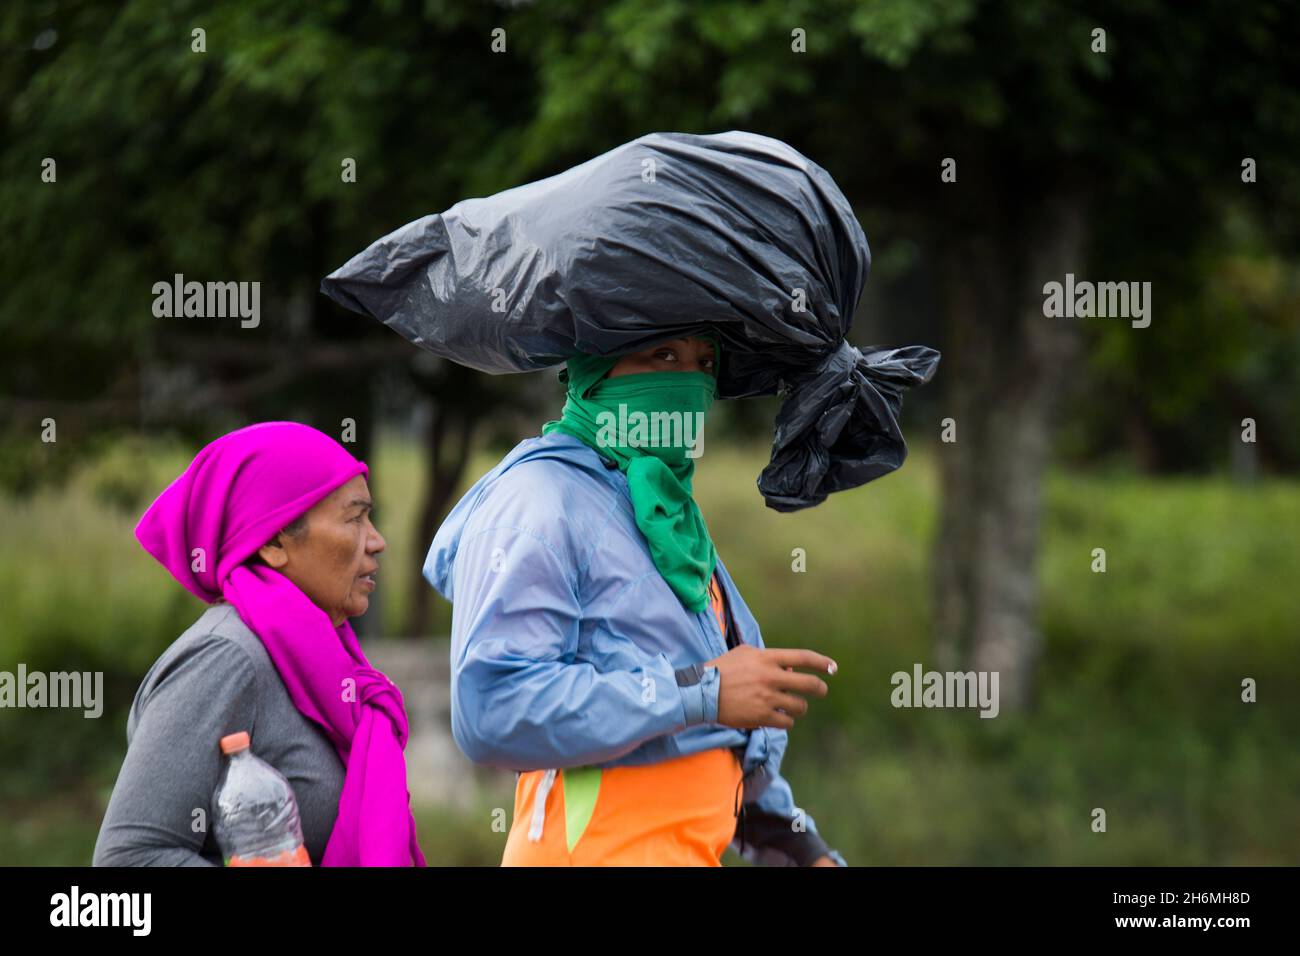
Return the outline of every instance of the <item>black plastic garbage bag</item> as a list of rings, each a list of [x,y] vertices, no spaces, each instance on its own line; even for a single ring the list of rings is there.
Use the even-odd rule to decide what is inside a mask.
[[[902,390],[930,379],[939,353],[921,346],[860,351],[844,341],[871,265],[869,246],[848,202],[827,172],[779,140],[744,131],[708,135],[650,133],[552,177],[483,198],[465,199],[441,214],[422,217],[380,239],[323,280],[321,290],[341,305],[386,323],[409,341],[440,356],[491,374],[530,371],[555,366],[574,353],[613,355],[638,351],[663,340],[714,331],[722,341],[718,388],[722,399],[784,393],[777,420],[772,458],[757,483],[769,506],[785,512],[815,505],[832,492],[860,485],[901,466],[907,448],[897,422]]]

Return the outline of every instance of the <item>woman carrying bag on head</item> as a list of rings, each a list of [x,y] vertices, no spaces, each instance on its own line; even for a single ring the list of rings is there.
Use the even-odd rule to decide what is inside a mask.
[[[568,389],[562,417],[519,445],[465,494],[436,534],[425,565],[425,577],[452,603],[452,731],[459,746],[475,762],[518,771],[513,822],[502,865],[718,865],[729,844],[750,861],[770,865],[846,865],[827,845],[779,772],[789,730],[807,708],[806,696],[824,696],[835,662],[811,650],[769,649],[715,548],[692,494],[692,478],[703,435],[698,431],[716,396],[719,342],[711,336],[673,339],[622,357],[574,356],[560,377]],[[622,432],[619,422],[649,424]]]

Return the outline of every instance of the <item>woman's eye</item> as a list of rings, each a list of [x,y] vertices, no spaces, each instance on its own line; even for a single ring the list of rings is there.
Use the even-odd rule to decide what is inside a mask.
[[[675,353],[669,349],[665,349],[656,353],[656,358],[664,358],[668,360],[676,361]]]

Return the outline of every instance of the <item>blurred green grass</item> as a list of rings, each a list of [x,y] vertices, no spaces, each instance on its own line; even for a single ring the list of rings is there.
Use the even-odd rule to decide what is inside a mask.
[[[1175,479],[1052,472],[1046,486],[1040,607],[1046,643],[1032,712],[986,720],[973,711],[897,710],[889,704],[890,674],[919,662],[930,668],[930,542],[935,529],[937,484],[932,449],[916,446],[902,471],[803,512],[782,515],[765,508],[754,484],[768,449],[713,444],[699,464],[695,491],[720,553],[773,646],[809,646],[833,655],[841,665],[831,691],[793,731],[784,769],[798,800],[831,843],[854,864],[1292,864],[1300,855],[1300,767],[1292,734],[1300,723],[1299,562],[1294,544],[1300,524],[1300,484],[1278,480],[1241,487],[1219,478]],[[0,864],[86,863],[125,745],[125,714],[140,679],[154,659],[202,610],[136,544],[131,532],[140,511],[189,458],[181,448],[138,444],[114,450],[82,470],[68,488],[1,504],[0,585],[10,600],[5,628],[0,629],[0,669],[103,670],[108,703],[100,720],[60,711],[0,711]],[[370,460],[377,522],[387,539],[383,618],[387,630],[401,631],[413,576],[428,546],[410,534],[421,491],[419,450],[396,440],[382,440]],[[440,807],[417,807],[422,844],[431,863],[495,865],[505,837],[491,828],[492,805],[510,807],[508,789],[467,814]],[[484,448],[466,469],[466,487],[500,458]],[[1259,703],[1240,702],[1242,677],[1258,681]],[[447,630],[450,606],[436,598],[435,631]],[[1092,550],[1106,549],[1107,573],[1092,573]],[[1107,833],[1091,832],[1095,807],[1107,812]],[[790,569],[795,547],[807,554],[804,574]]]

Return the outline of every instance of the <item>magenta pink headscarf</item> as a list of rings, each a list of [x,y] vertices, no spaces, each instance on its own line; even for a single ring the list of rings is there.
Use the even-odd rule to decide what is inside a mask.
[[[370,666],[348,621],[334,628],[328,615],[284,575],[258,562],[243,563],[287,525],[355,476],[368,474],[368,468],[329,436],[309,426],[290,422],[266,422],[234,431],[208,444],[147,510],[134,530],[141,545],[186,588],[209,604],[224,596],[264,644],[298,710],[326,730],[347,770],[336,819],[321,864],[332,866],[425,866],[412,815],[403,753],[409,734],[402,693],[384,674]]]

